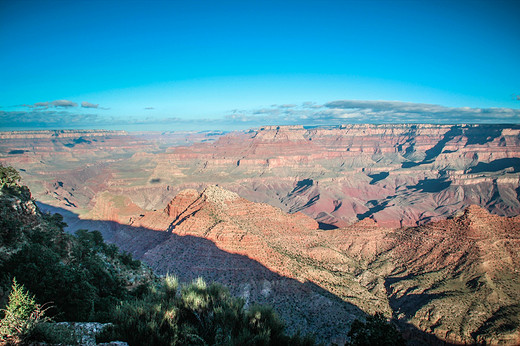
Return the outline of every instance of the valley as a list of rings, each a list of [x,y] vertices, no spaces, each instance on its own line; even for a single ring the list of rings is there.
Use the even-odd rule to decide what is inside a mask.
[[[49,131],[0,133],[0,163],[17,168],[43,210],[62,213],[71,231],[84,228],[101,230],[106,239],[135,254],[159,274],[174,273],[184,282],[199,276],[226,284],[247,302],[271,303],[289,324],[289,329],[313,333],[326,342],[344,342],[348,325],[357,317],[380,311],[396,320],[414,343],[463,343],[514,344],[520,342],[520,283],[517,272],[520,261],[520,125],[416,125],[346,125],[333,127],[271,126],[243,132],[219,133],[131,133],[108,131]]]
[[[368,217],[383,227],[411,226],[446,217],[472,204],[479,205],[497,215],[512,216],[520,212],[518,193],[520,174],[520,126],[513,125],[345,125],[331,128],[304,128],[300,126],[266,127],[254,130],[224,134],[208,133],[174,134],[127,134],[111,132],[86,135],[82,133],[40,135],[31,139],[5,133],[0,136],[0,162],[13,165],[22,170],[25,180],[39,200],[52,205],[73,209],[81,215],[88,213],[89,217],[106,219],[103,209],[112,197],[124,201],[141,209],[150,210],[161,208],[178,192],[186,188],[201,189],[208,185],[219,185],[252,201],[268,203],[290,213],[301,211],[329,228],[347,226]],[[118,215],[118,222],[128,222]]]

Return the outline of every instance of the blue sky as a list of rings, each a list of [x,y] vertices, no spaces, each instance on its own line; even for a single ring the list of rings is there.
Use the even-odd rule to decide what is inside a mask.
[[[46,1],[2,0],[0,6],[0,127],[4,129],[27,128],[118,128],[133,130],[239,129],[267,124],[301,123],[310,125],[370,122],[520,122],[520,1],[512,1],[145,1]]]

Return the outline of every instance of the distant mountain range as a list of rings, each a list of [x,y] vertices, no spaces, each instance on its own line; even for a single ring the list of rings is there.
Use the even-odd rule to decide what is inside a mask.
[[[354,318],[379,311],[395,318],[411,339],[431,342],[476,343],[520,343],[520,281],[517,274],[520,249],[520,126],[514,125],[348,125],[336,127],[308,128],[296,126],[263,128],[246,132],[220,133],[160,134],[95,131],[72,132],[0,133],[0,162],[17,167],[43,209],[62,212],[71,230],[82,228],[99,229],[107,239],[130,251],[159,273],[176,272],[183,281],[200,276],[232,286],[235,294],[247,300],[275,304],[292,327],[315,333],[323,340],[342,342],[346,327]]]
[[[103,131],[42,131],[0,133],[0,162],[20,168],[26,182],[41,201],[104,219],[102,208],[107,198],[127,198],[141,210],[161,209],[176,193],[186,188],[202,189],[208,185],[220,185],[252,201],[268,203],[290,213],[300,211],[320,222],[323,228],[344,227],[365,218],[371,218],[381,226],[390,227],[410,226],[444,218],[470,205],[479,205],[497,215],[512,216],[520,214],[520,125],[411,125],[350,125],[326,128],[304,128],[300,126],[268,127],[246,132],[218,133],[130,133]],[[127,222],[120,214],[118,221]]]

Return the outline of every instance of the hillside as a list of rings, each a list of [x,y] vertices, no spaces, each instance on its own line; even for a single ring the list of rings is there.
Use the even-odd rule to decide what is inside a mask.
[[[56,214],[43,214],[31,198],[29,188],[19,184],[20,177],[14,168],[0,166],[0,292],[0,345],[95,345],[100,342],[106,345],[128,345],[245,344],[268,345],[272,344],[303,345],[311,346],[315,344],[313,336],[286,335],[284,323],[272,308],[231,296],[226,287],[215,283],[206,283],[200,276],[189,282],[179,282],[175,276],[169,274],[158,277],[147,267],[127,253],[121,253],[115,245],[105,243],[99,231],[78,230],[74,236],[64,232],[63,216]],[[396,328],[386,325],[397,336]]]
[[[344,341],[344,326],[367,313],[382,312],[397,319],[410,339],[432,342],[472,343],[479,342],[516,344],[520,339],[518,315],[520,282],[515,274],[520,263],[520,219],[495,216],[477,206],[472,206],[452,218],[410,228],[390,229],[378,227],[374,221],[368,219],[345,228],[319,231],[317,222],[300,213],[289,215],[272,206],[251,202],[219,187],[211,186],[201,192],[186,190],[178,194],[164,209],[135,215],[128,226],[110,221],[103,230],[107,238],[137,255],[159,273],[176,272],[183,281],[199,276],[229,285],[233,293],[247,300],[271,304],[292,327],[316,334],[319,340]],[[112,210],[114,216],[119,214],[117,208]]]

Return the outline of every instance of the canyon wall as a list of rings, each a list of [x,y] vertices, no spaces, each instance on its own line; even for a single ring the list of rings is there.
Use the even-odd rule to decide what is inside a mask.
[[[251,202],[230,191],[214,186],[208,186],[201,192],[191,189],[182,191],[159,211],[135,211],[128,224],[77,219],[76,227],[95,227],[103,232],[106,239],[135,254],[159,274],[174,273],[183,281],[190,281],[200,276],[210,281],[218,281],[230,287],[233,294],[243,297],[247,304],[258,302],[273,305],[287,323],[291,333],[298,330],[315,335],[321,342],[341,344],[345,342],[348,327],[354,319],[378,312],[394,318],[412,344],[518,344],[520,337],[519,323],[520,281],[517,274],[520,263],[520,217],[509,218],[493,215],[479,206],[471,206],[452,218],[414,227],[395,229],[384,228],[367,218],[348,227],[330,230],[319,230],[317,221],[301,213],[288,214],[268,204]],[[130,206],[123,202],[109,207],[114,215],[129,215]]]
[[[518,192],[520,173],[520,128],[516,126],[490,125],[347,125],[335,128],[267,127],[245,133],[234,133],[221,137],[216,142],[196,144],[188,147],[174,147],[164,153],[140,155],[138,159],[155,164],[148,181],[155,181],[166,187],[194,187],[209,184],[219,184],[253,201],[270,203],[288,212],[301,211],[314,218],[326,227],[342,227],[367,217],[386,227],[396,227],[421,224],[428,221],[446,217],[472,204],[479,205],[498,215],[517,215],[520,211]]]
[[[520,126],[514,125],[350,125],[315,128],[271,126],[245,132],[221,133],[131,133],[104,131],[49,131],[0,133],[0,163],[16,167],[44,210],[63,213],[71,231],[81,228],[100,229],[108,239],[141,258],[159,273],[174,272],[184,281],[200,276],[230,285],[233,292],[249,302],[257,301],[276,305],[284,319],[308,332],[317,332],[321,340],[342,343],[348,325],[354,318],[378,311],[397,319],[410,338],[430,342],[483,343],[518,343],[519,285],[517,271],[519,260]]]
[[[318,221],[325,228],[343,227],[366,218],[371,218],[379,225],[389,227],[416,225],[446,217],[470,205],[479,205],[498,215],[511,216],[519,214],[520,158],[520,125],[448,125],[404,124],[400,125],[346,125],[337,127],[307,128],[300,126],[271,126],[249,131],[224,134],[161,134],[127,134],[122,132],[90,131],[66,132],[54,131],[31,133],[0,133],[0,162],[22,169],[22,174],[37,197],[50,204],[78,210],[80,214],[93,210],[106,196],[122,196],[145,210],[162,209],[174,194],[185,188],[201,189],[207,185],[218,184],[252,201],[268,203],[290,213],[301,211]]]

